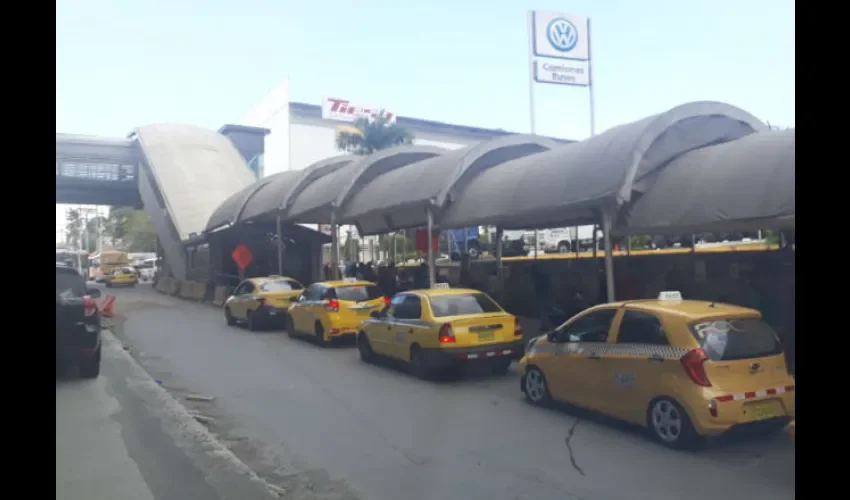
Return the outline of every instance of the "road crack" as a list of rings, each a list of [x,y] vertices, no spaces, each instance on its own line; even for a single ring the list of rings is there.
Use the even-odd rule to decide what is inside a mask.
[[[569,430],[567,435],[565,439],[565,443],[569,452],[569,456],[572,467],[584,478],[585,474],[581,467],[577,463],[575,456],[574,451],[571,445],[571,441],[575,433],[576,429],[580,423],[582,419],[577,418]]]

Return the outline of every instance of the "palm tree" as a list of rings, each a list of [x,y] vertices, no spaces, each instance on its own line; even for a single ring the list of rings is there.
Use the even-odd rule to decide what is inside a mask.
[[[414,136],[404,128],[396,123],[388,120],[382,111],[374,118],[362,118],[357,120],[353,127],[342,130],[337,134],[336,145],[339,150],[357,155],[367,155],[383,149],[404,144],[411,144]]]

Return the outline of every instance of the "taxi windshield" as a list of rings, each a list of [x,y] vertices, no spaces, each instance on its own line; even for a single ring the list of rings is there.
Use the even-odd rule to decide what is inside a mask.
[[[383,294],[377,285],[352,285],[333,288],[333,292],[338,300],[358,302],[373,300],[383,296]]]
[[[443,317],[461,315],[466,315],[503,312],[501,307],[485,294],[481,293],[474,293],[472,294],[459,294],[435,296],[429,297],[431,307],[434,317]]]
[[[726,361],[756,358],[775,355],[781,353],[782,349],[776,333],[766,322],[758,318],[731,318],[697,322],[690,327],[693,335],[710,359],[716,361]]]
[[[299,283],[293,280],[276,280],[263,283],[260,287],[261,290],[265,292],[291,291],[296,290],[302,290],[303,286]]]

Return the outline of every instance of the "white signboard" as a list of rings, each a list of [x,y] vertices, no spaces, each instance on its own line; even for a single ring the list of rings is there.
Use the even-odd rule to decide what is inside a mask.
[[[585,61],[590,59],[588,20],[586,16],[573,15],[544,11],[533,11],[532,16],[532,43],[534,56]]]
[[[324,98],[322,105],[322,119],[328,119],[349,122],[354,122],[359,119],[366,118],[375,118],[381,110],[381,107],[366,106],[352,102],[346,99],[332,98]],[[391,122],[395,122],[396,118],[395,114],[385,111],[383,112],[384,117]]]
[[[534,78],[536,82],[554,84],[580,86],[586,86],[590,85],[590,74],[589,61],[568,60],[562,59],[558,60],[544,59],[536,59],[534,67]]]

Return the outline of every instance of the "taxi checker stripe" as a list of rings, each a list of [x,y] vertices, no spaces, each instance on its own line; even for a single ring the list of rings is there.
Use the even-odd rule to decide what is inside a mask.
[[[714,398],[719,402],[736,401],[740,401],[770,396],[792,391],[795,389],[795,385],[787,385],[756,391],[749,391],[744,393],[730,394]]]
[[[490,351],[483,353],[479,353],[463,354],[459,356],[467,359],[477,359],[480,357],[488,357],[486,358],[512,354],[514,350],[508,349],[498,351]]]

